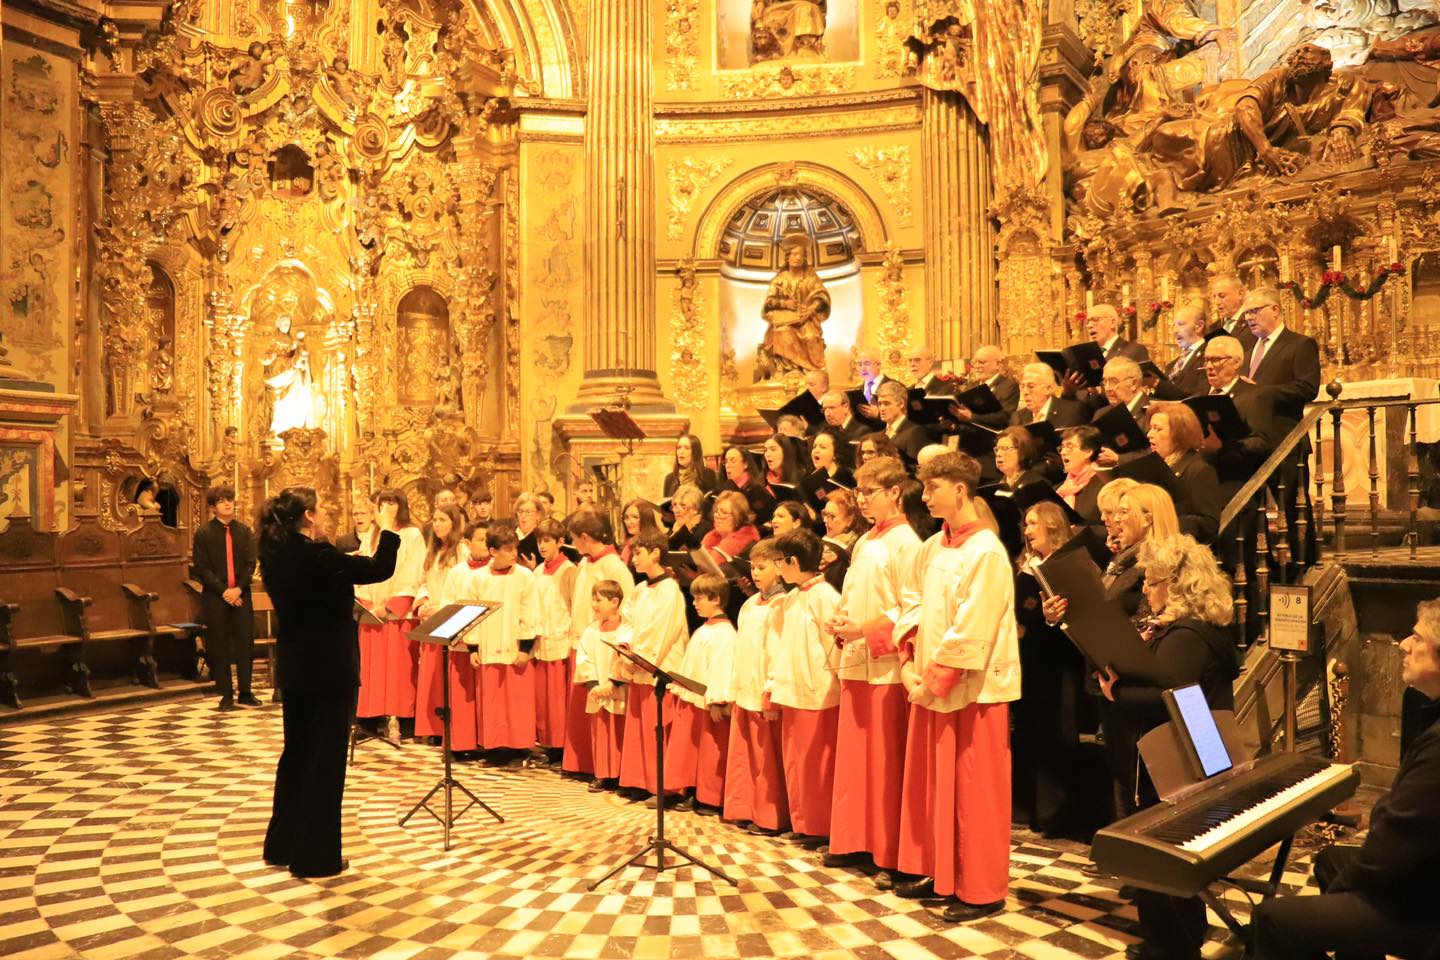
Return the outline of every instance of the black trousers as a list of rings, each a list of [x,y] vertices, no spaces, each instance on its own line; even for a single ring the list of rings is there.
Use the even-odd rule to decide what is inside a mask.
[[[288,865],[297,873],[320,875],[339,871],[341,860],[341,812],[347,764],[350,727],[356,704],[357,689],[321,694],[285,691],[282,708],[284,745],[277,767],[272,813],[264,844],[264,858],[271,863]]]
[[[1043,627],[1020,641],[1022,697],[1012,705],[1013,728],[1012,747],[1012,792],[1018,809],[1028,814],[1031,828],[1043,831],[1066,831],[1076,826],[1082,784],[1078,768],[1080,701],[1084,697],[1082,675],[1084,663],[1061,633]]]
[[[205,647],[213,678],[222,697],[234,697],[236,684],[241,697],[252,695],[252,672],[254,653],[253,631],[254,614],[249,593],[242,594],[242,604],[237,607],[226,603],[223,598],[208,591],[202,596],[206,628]],[[232,683],[232,665],[234,669],[234,682]]]
[[[1410,960],[1423,960],[1440,939],[1440,921],[1436,919],[1435,904],[1409,904],[1413,909],[1402,915],[1378,905],[1373,899],[1359,893],[1325,893],[1359,849],[1353,846],[1331,846],[1315,858],[1314,873],[1323,895],[1282,897],[1265,901],[1255,910],[1253,960],[1323,960],[1332,950],[1337,960],[1383,960],[1388,954]]]

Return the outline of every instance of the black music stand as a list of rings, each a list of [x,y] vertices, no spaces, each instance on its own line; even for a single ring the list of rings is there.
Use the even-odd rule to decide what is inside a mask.
[[[423,809],[442,825],[443,850],[450,850],[450,833],[456,821],[473,806],[478,806],[501,823],[506,822],[497,812],[454,778],[453,771],[450,657],[453,645],[501,606],[496,604],[452,604],[446,606],[406,635],[420,642],[442,645],[441,660],[444,677],[442,688],[442,706],[435,711],[442,721],[443,776],[417,804],[399,820],[399,825],[404,826],[413,815]],[[443,790],[444,816],[437,814],[429,805],[430,799]],[[454,811],[453,794],[457,789],[470,800],[459,812]]]
[[[675,683],[697,694],[704,694],[706,687],[701,683],[664,670],[627,648],[602,640],[621,656],[655,678],[656,716],[656,814],[657,818],[656,833],[639,852],[621,862],[589,886],[590,891],[628,867],[638,865],[643,870],[654,869],[658,875],[668,869],[678,869],[679,863],[665,864],[665,854],[667,850],[693,865],[704,869],[733,885],[738,885],[737,881],[716,867],[704,862],[666,839],[665,832],[666,793],[664,787],[664,696],[669,684]],[[657,861],[652,865],[646,859],[653,850]]]
[[[352,716],[349,743],[349,762],[354,763],[355,748],[358,744],[374,740],[385,744],[395,749],[400,749],[400,744],[381,733],[372,731],[360,724],[357,717]],[[357,625],[365,625],[378,626],[383,625],[385,621],[379,617],[356,599],[353,605],[352,615]]]

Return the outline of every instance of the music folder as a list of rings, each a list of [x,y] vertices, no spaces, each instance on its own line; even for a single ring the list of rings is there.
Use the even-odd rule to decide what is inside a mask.
[[[777,409],[768,409],[758,408],[757,411],[773,431],[778,429],[778,422],[781,416],[794,415],[804,420],[808,426],[824,425],[825,421],[820,401],[807,389],[794,397]]]
[[[722,564],[717,562],[705,548],[696,548],[689,551],[689,556],[697,570],[703,573],[715,575],[732,582],[738,579],[750,576],[750,563],[743,558],[731,558]]]
[[[1117,403],[1109,406],[1094,419],[1093,424],[1100,432],[1102,445],[1109,448],[1122,455],[1151,450],[1148,437],[1142,429],[1131,411],[1126,405]]]
[[[447,605],[421,622],[417,627],[406,634],[407,638],[422,642],[449,646],[460,642],[467,633],[500,608],[502,604],[498,603],[460,603]]]
[[[703,697],[708,689],[705,684],[672,671],[663,670],[643,656],[633,651],[630,647],[616,644],[602,638],[601,642],[607,645],[622,657],[653,677],[662,677],[671,683],[676,684],[697,695]]]
[[[1063,597],[1069,602],[1063,629],[1071,641],[1093,662],[1103,668],[1109,665],[1121,678],[1166,685],[1166,678],[1156,657],[1137,631],[1122,607],[1107,598],[1100,571],[1087,550],[1056,551],[1036,569],[1036,576],[1048,594]]]
[[[949,398],[954,402],[970,410],[972,414],[981,415],[989,415],[1003,412],[1004,408],[989,386],[983,382],[968,388]]]
[[[1058,379],[1063,379],[1067,372],[1075,372],[1081,376],[1090,388],[1102,386],[1105,360],[1103,350],[1091,340],[1074,344],[1059,351],[1047,350],[1036,350],[1035,357],[1055,370]]]
[[[1227,395],[1210,395],[1206,394],[1188,398],[1183,401],[1195,414],[1207,432],[1213,434],[1223,442],[1230,443],[1240,442],[1252,432],[1237,409],[1231,396]]]

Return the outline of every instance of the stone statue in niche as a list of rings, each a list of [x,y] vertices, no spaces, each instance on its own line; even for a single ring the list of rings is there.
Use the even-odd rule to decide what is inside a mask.
[[[751,37],[752,59],[756,62],[790,59],[824,60],[824,40],[827,11],[826,0],[753,0],[751,15]]]
[[[151,389],[154,393],[170,393],[173,388],[173,369],[172,342],[167,338],[162,338],[150,355]]]
[[[321,417],[317,415],[317,395],[304,331],[293,332],[290,315],[282,314],[276,321],[275,335],[262,360],[266,385],[271,395],[272,407],[270,433],[277,436],[292,428],[312,429],[321,426]]]
[[[312,332],[325,339],[331,303],[306,270],[295,264],[286,264],[271,271],[254,295],[250,315],[257,342],[269,331],[268,343],[256,343],[256,354],[263,391],[255,411],[260,419],[254,429],[276,437],[287,430],[324,428],[328,400],[319,385],[329,383],[326,370],[316,370]],[[322,359],[331,355],[328,351],[320,355]]]
[[[462,373],[460,359],[455,350],[448,350],[448,356],[442,356],[436,367],[434,378],[435,382],[435,411],[437,415],[451,415],[459,413],[462,408]]]
[[[767,330],[756,357],[754,375],[755,382],[778,378],[790,373],[825,369],[825,345],[822,326],[831,309],[831,297],[809,259],[809,237],[792,235],[781,242],[786,264],[771,281],[762,308]]]
[[[275,63],[276,55],[265,43],[257,41],[251,43],[245,52],[235,54],[230,61],[226,81],[236,96],[244,96],[253,92],[264,84],[270,67]]]

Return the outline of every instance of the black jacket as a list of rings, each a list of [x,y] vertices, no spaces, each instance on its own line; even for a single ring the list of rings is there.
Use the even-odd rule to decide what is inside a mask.
[[[1220,483],[1215,470],[1199,452],[1191,451],[1184,455],[1171,466],[1178,480],[1175,505],[1182,532],[1191,535],[1202,544],[1211,542],[1218,532],[1219,518],[1226,504],[1222,496]]]
[[[352,615],[355,585],[385,581],[393,574],[400,540],[395,532],[383,531],[373,557],[345,555],[330,542],[294,535],[284,542],[267,549],[261,565],[262,580],[275,606],[277,665],[280,688],[284,695],[333,695],[355,690],[360,680],[356,622]]]
[[[915,464],[920,450],[934,442],[932,435],[926,428],[906,418],[902,420],[899,428],[892,438],[893,442],[903,461],[909,464]]]
[[[1382,909],[1432,917],[1440,900],[1440,874],[1435,867],[1440,861],[1440,701],[1431,701],[1421,709],[1429,724],[1405,752],[1390,790],[1374,805],[1368,833],[1358,853],[1326,892],[1330,893],[1351,892],[1373,896]]]
[[[1316,399],[1321,383],[1321,370],[1318,344],[1314,339],[1286,328],[1268,346],[1252,379],[1257,386],[1273,388],[1275,396],[1275,413],[1287,432],[1301,419],[1305,405]],[[1258,343],[1248,349],[1241,375],[1249,371],[1252,355]]]
[[[1051,402],[1046,419],[1057,429],[1088,424],[1093,415],[1090,408],[1082,402],[1063,397],[1055,397]],[[1016,410],[1011,419],[1011,426],[1027,426],[1032,420],[1031,411],[1025,407],[1021,407]]]
[[[227,587],[226,540],[224,524],[213,518],[196,529],[193,539],[193,571],[203,585],[205,593],[219,596]],[[242,589],[242,597],[249,596],[256,563],[256,550],[254,537],[249,528],[238,520],[232,520],[230,527],[235,567],[236,585]]]
[[[720,485],[715,471],[707,467],[702,466],[698,469],[699,489],[704,493],[712,493],[717,491]],[[672,471],[666,476],[663,486],[663,492],[664,498],[669,499],[680,485],[678,473]]]
[[[1134,732],[1140,735],[1168,721],[1168,714],[1162,696],[1164,689],[1199,683],[1212,710],[1234,710],[1233,683],[1239,672],[1239,659],[1232,637],[1226,628],[1194,619],[1180,619],[1161,629],[1152,643],[1152,649],[1166,681],[1163,687],[1122,677],[1113,689],[1115,700],[1135,721]]]

